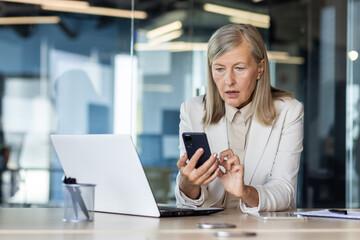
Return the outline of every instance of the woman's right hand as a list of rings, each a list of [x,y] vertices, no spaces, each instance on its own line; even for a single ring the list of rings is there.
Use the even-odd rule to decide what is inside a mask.
[[[218,167],[219,163],[217,159],[217,154],[215,153],[211,155],[209,159],[202,164],[199,168],[195,168],[196,165],[204,151],[201,147],[195,153],[191,159],[187,162],[188,157],[186,153],[178,160],[177,165],[180,172],[180,177],[179,186],[181,191],[188,197],[192,199],[198,199],[200,196],[200,186],[206,185],[213,181],[219,174],[220,169]]]

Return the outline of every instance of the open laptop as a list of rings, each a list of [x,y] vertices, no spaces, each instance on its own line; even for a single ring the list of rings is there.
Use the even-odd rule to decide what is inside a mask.
[[[215,213],[224,210],[221,208],[178,208],[160,205],[157,204],[147,179],[137,152],[130,135],[118,134],[91,134],[89,135],[50,135],[51,139],[66,176],[76,178],[78,183],[87,183],[96,184],[95,193],[95,211],[124,214],[157,217],[204,215]]]

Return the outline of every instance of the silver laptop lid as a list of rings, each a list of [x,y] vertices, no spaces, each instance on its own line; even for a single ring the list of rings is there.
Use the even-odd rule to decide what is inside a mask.
[[[63,169],[67,177],[71,177],[76,178],[78,183],[87,183],[96,184],[95,193],[95,210],[105,212],[157,217],[161,216],[160,215],[155,199],[150,187],[134,145],[130,135],[93,134],[89,135],[51,135],[51,139],[61,163]]]

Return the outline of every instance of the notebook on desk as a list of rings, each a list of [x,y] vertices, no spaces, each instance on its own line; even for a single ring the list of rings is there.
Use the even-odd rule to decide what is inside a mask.
[[[130,135],[118,134],[91,134],[89,135],[51,135],[51,139],[66,176],[76,178],[78,183],[87,183],[96,184],[95,193],[95,211],[123,214],[156,217],[181,216],[206,215],[218,212],[224,210],[221,208],[178,208],[167,206],[157,204],[138,155]]]

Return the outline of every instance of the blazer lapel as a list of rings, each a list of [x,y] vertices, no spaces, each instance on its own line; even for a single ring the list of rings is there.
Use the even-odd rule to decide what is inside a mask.
[[[223,117],[218,124],[214,124],[209,126],[205,129],[206,134],[208,135],[208,139],[210,147],[212,153],[216,153],[220,154],[224,150],[228,149],[228,139],[226,125],[226,119],[227,118]]]
[[[271,126],[264,126],[259,123],[256,119],[253,119],[248,138],[248,142],[247,149],[245,154],[245,158],[244,165],[245,169],[244,180],[246,185],[250,184],[256,170],[258,166],[259,162],[267,144],[269,137],[273,127]]]

